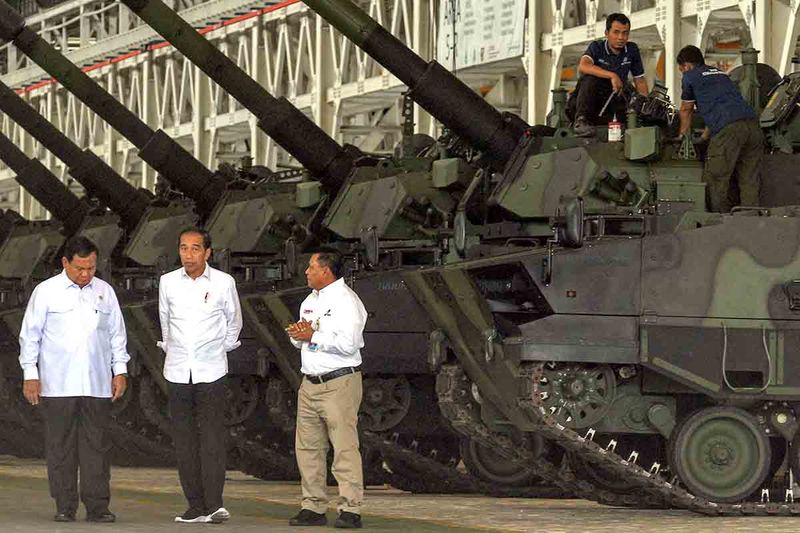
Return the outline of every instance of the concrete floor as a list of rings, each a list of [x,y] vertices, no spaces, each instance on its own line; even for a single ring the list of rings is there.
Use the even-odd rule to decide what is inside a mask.
[[[181,525],[173,523],[173,517],[183,512],[185,505],[174,470],[114,467],[112,471],[112,510],[119,517],[116,524],[86,524],[81,509],[78,522],[63,524],[52,523],[53,503],[48,494],[45,465],[40,461],[31,461],[0,455],[0,532],[77,533],[101,531],[155,533],[186,529],[215,528],[245,533],[270,531],[299,533],[305,529],[289,527],[286,520],[297,511],[300,491],[298,483],[265,482],[234,471],[229,472],[225,490],[226,506],[232,513],[232,520],[224,525]],[[800,518],[783,517],[767,518],[711,518],[680,511],[651,511],[610,508],[579,500],[498,499],[479,496],[414,495],[386,487],[370,487],[367,493],[367,504],[363,516],[365,530],[378,532],[513,531],[562,532],[604,531],[615,533],[649,531],[731,532],[738,531],[783,532],[798,528]],[[330,525],[335,518],[335,510],[328,513]],[[319,532],[334,528],[306,528]]]

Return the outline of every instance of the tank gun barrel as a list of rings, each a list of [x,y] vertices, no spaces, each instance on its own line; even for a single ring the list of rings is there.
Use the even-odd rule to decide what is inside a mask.
[[[78,230],[88,210],[88,206],[83,202],[40,162],[25,155],[11,139],[0,133],[0,157],[16,175],[17,181],[58,220],[62,222],[66,231],[71,234]]]
[[[522,124],[515,125],[506,120],[503,115],[436,61],[427,62],[384,28],[350,0],[303,0],[309,7],[387,69],[409,87],[411,98],[445,126],[502,165],[510,158],[526,125]]]
[[[330,191],[335,193],[352,170],[356,155],[341,146],[286,99],[274,97],[169,7],[160,0],[121,0],[127,6],[258,118],[258,126],[268,135],[291,154]]]
[[[85,187],[87,194],[98,198],[114,212],[118,214],[126,228],[133,228],[143,215],[149,204],[149,199],[145,193],[136,189],[91,151],[81,149],[57,128],[23,100],[17,93],[0,81],[0,110],[24,129],[68,166],[70,174]]]
[[[0,38],[14,43],[18,48],[139,149],[139,156],[196,203],[203,214],[211,211],[225,188],[225,179],[216,176],[199,161],[161,130],[154,131],[130,110],[94,81],[89,76],[33,31],[26,27],[24,18],[4,0],[0,0]]]

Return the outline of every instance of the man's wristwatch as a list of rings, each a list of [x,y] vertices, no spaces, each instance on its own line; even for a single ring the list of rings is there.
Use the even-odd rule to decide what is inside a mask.
[[[117,377],[122,376],[126,378],[127,380],[128,374],[126,373],[120,373],[122,374],[118,374],[115,376],[113,377]]]

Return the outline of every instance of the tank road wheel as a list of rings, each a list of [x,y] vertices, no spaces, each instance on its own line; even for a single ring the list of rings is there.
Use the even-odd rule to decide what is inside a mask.
[[[708,500],[720,503],[734,503],[745,499],[760,487],[769,473],[771,462],[771,448],[768,438],[761,430],[756,418],[742,409],[729,406],[704,408],[692,414],[677,428],[672,439],[670,453],[671,465],[679,478],[691,492]]]
[[[363,397],[359,417],[359,426],[364,430],[376,432],[383,432],[392,428],[402,421],[404,417],[408,414],[411,403],[411,387],[407,379],[403,376],[394,378],[366,378],[363,383]]]
[[[245,375],[229,375],[226,380],[225,384],[226,408],[226,420],[225,422],[227,426],[237,425],[243,422],[253,414],[258,404],[259,394],[258,384],[253,376]]]
[[[506,487],[519,487],[531,485],[536,482],[536,477],[533,471],[515,464],[502,455],[487,447],[469,438],[462,438],[461,443],[461,457],[468,472],[481,480]]]
[[[606,365],[594,366],[582,365],[558,366],[545,369],[540,382],[540,390],[542,394],[543,406],[547,411],[552,411],[556,419],[565,426],[573,429],[589,427],[602,419],[607,413],[614,399],[616,391],[616,379],[613,369]]]

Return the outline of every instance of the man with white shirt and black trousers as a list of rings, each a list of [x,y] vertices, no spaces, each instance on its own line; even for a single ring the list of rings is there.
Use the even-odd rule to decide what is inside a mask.
[[[303,379],[298,394],[297,420],[295,450],[302,483],[302,509],[289,523],[294,526],[319,526],[327,524],[326,461],[329,439],[334,449],[332,472],[337,481],[339,490],[337,528],[362,528],[360,510],[363,503],[363,475],[357,428],[358,413],[362,397],[361,356],[360,350],[364,345],[363,335],[367,314],[359,296],[343,282],[343,256],[335,249],[321,249],[312,255],[305,273],[312,292],[301,304],[299,321],[287,327],[287,332],[294,346],[301,349]]]
[[[24,373],[23,394],[32,405],[41,405],[46,431],[46,449],[48,476],[51,496],[55,499],[57,512],[53,519],[58,522],[75,521],[79,498],[77,473],[80,469],[80,499],[86,507],[86,520],[93,522],[115,522],[115,515],[109,511],[110,491],[110,468],[107,454],[110,448],[111,402],[121,398],[126,389],[127,363],[129,359],[124,321],[114,290],[109,284],[95,277],[98,249],[89,239],[79,236],[69,240],[64,246],[61,273],[42,282],[34,289],[28,303],[20,332],[20,363]]]
[[[231,516],[222,504],[226,466],[225,379],[228,369],[227,353],[240,345],[238,339],[242,326],[242,315],[234,279],[228,274],[210,267],[207,262],[211,254],[211,238],[206,230],[197,227],[184,230],[179,236],[179,252],[182,268],[161,276],[159,288],[159,311],[163,340],[158,344],[166,353],[164,372],[168,388],[168,400],[180,480],[189,508],[174,521],[191,523],[224,522]]]

